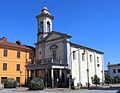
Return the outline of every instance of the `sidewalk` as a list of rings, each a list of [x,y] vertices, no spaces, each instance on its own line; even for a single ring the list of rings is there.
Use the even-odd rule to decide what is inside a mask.
[[[48,88],[43,90],[47,92],[52,92],[59,91],[63,92],[72,91],[68,88]]]
[[[35,90],[31,91],[33,90],[30,91],[28,88],[24,87],[16,87],[18,88],[13,88],[9,89],[3,88],[0,90],[0,93],[2,92],[5,93],[3,92],[8,93],[9,92],[10,93],[14,93],[12,92],[17,93],[19,92],[20,93],[22,92],[23,93],[27,92],[26,93],[30,92],[31,93],[31,92],[34,93],[38,93],[38,92],[43,93],[47,93],[51,92],[49,93],[58,92],[64,92],[62,93],[72,91],[67,88],[49,88],[42,90],[37,90],[33,91]]]
[[[91,86],[90,89],[87,89],[87,87],[83,89],[84,88],[76,90],[71,90],[68,88],[47,88],[43,90],[31,91],[27,88],[25,87],[20,87],[9,89],[2,88],[0,91],[0,93],[80,93],[78,92],[85,93],[102,93],[100,92],[105,93],[120,93],[118,92],[111,92],[113,91],[117,91],[120,89],[117,87],[120,87],[120,85],[111,85],[111,87],[109,86],[102,86],[94,87],[96,86]]]

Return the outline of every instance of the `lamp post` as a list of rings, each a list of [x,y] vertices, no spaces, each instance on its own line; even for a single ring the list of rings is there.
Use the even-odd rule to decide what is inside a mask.
[[[19,86],[21,87],[21,77],[22,71],[20,71],[20,82]]]
[[[102,87],[104,85],[103,74],[103,70],[101,71],[102,75]]]

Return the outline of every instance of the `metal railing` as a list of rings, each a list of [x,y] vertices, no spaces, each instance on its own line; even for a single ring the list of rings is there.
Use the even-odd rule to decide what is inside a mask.
[[[53,60],[52,58],[45,58],[45,59],[33,60],[35,61],[29,64],[26,65],[32,65],[45,64],[55,63],[56,64],[64,64],[64,59],[61,59],[57,58]]]

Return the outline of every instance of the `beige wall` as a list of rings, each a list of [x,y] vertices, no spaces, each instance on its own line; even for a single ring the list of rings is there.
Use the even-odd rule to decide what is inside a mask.
[[[16,81],[16,77],[20,77],[21,78],[20,81],[21,79],[21,84],[24,84],[25,82],[26,70],[25,66],[27,58],[28,60],[29,58],[29,53],[28,52],[20,51],[20,58],[17,58],[17,50],[16,49],[12,49],[6,48],[4,49],[8,49],[8,55],[9,56],[5,57],[3,55],[4,48],[0,48],[0,80],[1,78],[1,77],[14,78]],[[7,70],[3,70],[3,63],[7,63]],[[16,65],[19,64],[20,64],[20,71],[16,71]],[[21,70],[21,75],[20,73]]]

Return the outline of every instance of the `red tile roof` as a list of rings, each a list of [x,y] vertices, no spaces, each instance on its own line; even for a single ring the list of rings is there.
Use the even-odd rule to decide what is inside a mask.
[[[119,66],[120,66],[120,62],[119,64],[112,64],[108,65],[108,67]]]
[[[0,38],[0,47],[4,47],[5,45],[5,47],[16,48],[20,49],[31,50],[31,48],[21,45],[17,44],[18,43],[7,42],[7,40],[4,36],[3,38]]]

